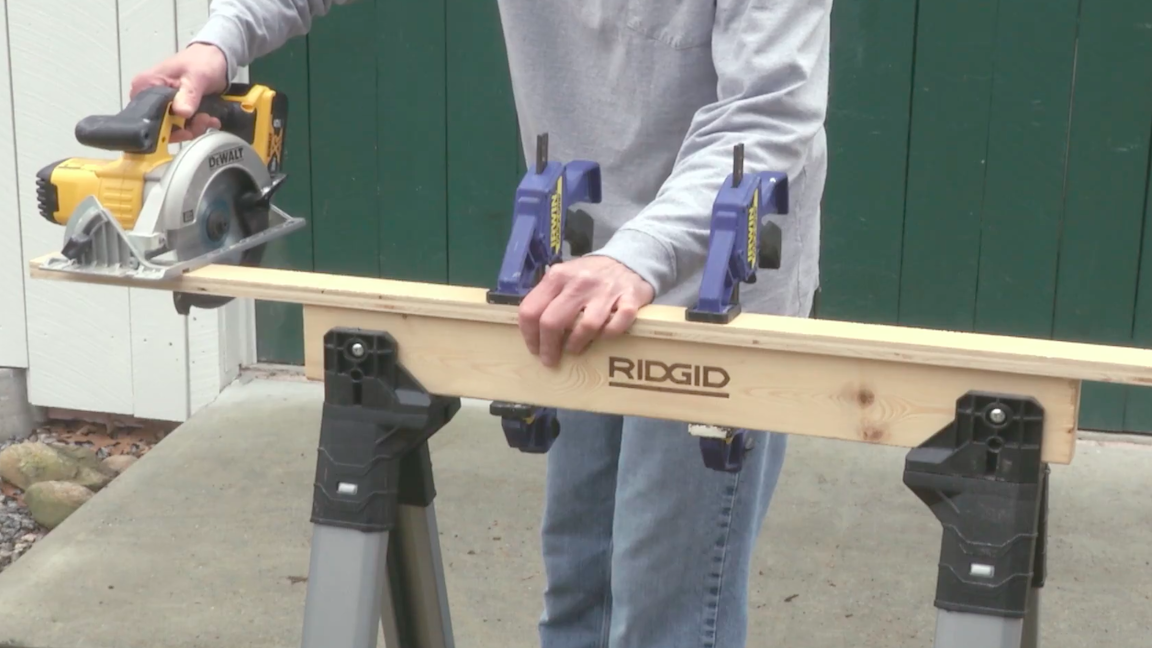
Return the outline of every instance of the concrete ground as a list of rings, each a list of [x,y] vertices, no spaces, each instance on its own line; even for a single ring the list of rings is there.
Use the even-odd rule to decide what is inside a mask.
[[[29,648],[298,648],[309,558],[311,486],[322,392],[320,384],[258,380],[230,387],[215,404],[184,425],[0,576],[0,645]],[[753,606],[749,645],[818,648],[921,648],[933,645],[935,611],[932,605],[940,529],[932,514],[900,483],[904,450],[794,436],[782,481],[758,550],[751,594]],[[446,575],[458,647],[534,647],[542,578],[537,532],[544,472],[542,459],[507,449],[497,423],[481,405],[467,408],[432,443],[439,496],[437,502]],[[1048,581],[1043,602],[1041,644],[1046,648],[1149,646],[1152,637],[1152,445],[1085,440],[1071,466],[1053,467]]]

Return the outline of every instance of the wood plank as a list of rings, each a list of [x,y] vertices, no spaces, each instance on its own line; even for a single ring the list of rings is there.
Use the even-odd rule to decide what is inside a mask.
[[[835,170],[828,176],[823,205],[823,247],[821,255],[821,317],[859,321],[897,322],[909,117],[917,1],[875,0],[868,2],[836,2],[832,11],[831,82],[827,121],[829,157]]]
[[[1149,148],[1150,156],[1145,183],[1145,199],[1143,236],[1139,279],[1136,300],[1132,342],[1142,348],[1152,347],[1152,134],[1150,134]],[[1152,432],[1152,387],[1128,387],[1124,430],[1143,433]],[[1124,3],[1139,7],[1135,11],[1135,20],[1130,19],[1133,14],[1128,14],[1129,20],[1124,29],[1135,29],[1145,48],[1149,47],[1148,41],[1152,38],[1152,5],[1136,1]],[[1141,60],[1128,60],[1127,65],[1130,73],[1126,78],[1141,74],[1146,77],[1152,70],[1148,65],[1141,65]],[[1151,86],[1147,80],[1141,90],[1146,90]],[[1131,86],[1127,86],[1125,94],[1131,91]]]
[[[446,102],[446,0],[422,0],[416,3],[378,1],[376,9],[376,70],[380,92],[377,102],[377,150],[380,190],[376,219],[379,225],[379,277],[444,283],[448,281],[448,212]],[[399,214],[419,216],[395,217]]]
[[[310,306],[305,308],[305,374],[312,379],[323,379],[323,336],[333,327],[358,327],[388,332],[399,344],[399,360],[428,391],[442,395],[533,403],[539,405],[759,429],[874,444],[910,447],[919,444],[953,420],[957,399],[970,390],[992,390],[1033,396],[1045,410],[1043,459],[1053,463],[1070,463],[1074,450],[1078,381],[908,364],[845,356],[815,355],[768,348],[752,349],[716,345],[699,340],[678,340],[630,336],[597,342],[579,357],[568,357],[555,369],[546,368],[527,352],[515,326],[500,323]],[[638,359],[708,368],[708,375],[723,385],[672,389],[670,384],[628,380],[625,368]]]
[[[988,175],[982,212],[979,283],[974,327],[979,331],[1043,337],[1051,336],[1056,282],[1057,250],[1061,236],[1070,108],[1075,62],[1077,20],[1080,0],[1000,0],[995,53],[996,62],[987,161]],[[1078,259],[1069,259],[1077,273],[1081,271]]]
[[[4,304],[0,311],[0,367],[28,368],[28,346],[25,314],[24,271],[22,260],[21,221],[19,206],[19,189],[13,121],[13,106],[10,81],[11,68],[9,59],[7,2],[0,9],[0,304]]]
[[[650,305],[641,310],[628,335],[684,342],[855,358],[1070,379],[1152,385],[1152,350],[1062,341],[873,324],[743,313],[726,326],[685,321],[682,307]],[[253,298],[322,306],[515,326],[516,308],[486,303],[485,289],[290,270],[214,265],[198,269],[174,280],[153,282],[41,269],[39,263],[47,257],[29,262],[30,277],[69,283],[99,283]]]
[[[1145,227],[1145,188],[1148,176],[1149,146],[1152,130],[1152,4],[1144,0],[1116,0],[1108,3],[1085,3],[1080,14],[1067,184],[1053,336],[1060,339],[1118,344],[1132,344],[1139,275],[1149,271],[1147,257],[1141,265],[1141,248]],[[1083,390],[1082,427],[1116,431],[1132,429],[1124,422],[1128,388],[1114,385],[1086,384]]]
[[[55,2],[7,2],[9,40],[23,256],[27,260],[61,248],[64,226],[48,222],[37,213],[36,172],[52,162],[75,155],[112,159],[115,154],[79,145],[72,130],[77,121],[90,114],[113,114],[121,107],[116,1],[112,0],[59,0]],[[29,339],[29,398],[35,405],[128,414],[134,411],[129,291],[124,287],[27,282],[25,286]],[[45,43],[52,43],[52,55],[45,56]]]
[[[308,37],[309,96],[310,106],[312,200],[312,230],[315,267],[320,270],[365,276],[379,276],[379,222],[374,216],[379,208],[379,187],[377,151],[373,143],[377,142],[377,41],[376,0],[364,1],[332,6],[331,13],[314,23]]]
[[[908,181],[901,266],[899,322],[910,325],[968,331],[973,329],[980,241],[980,207],[984,189],[997,9],[1002,0],[972,0],[960,3],[922,2],[919,6],[911,128],[909,136]]]
[[[489,286],[494,284],[510,230],[514,193],[520,178],[515,175],[520,148],[516,140],[517,124],[506,53],[497,3],[471,0],[447,0],[447,82],[448,281],[457,285]]]

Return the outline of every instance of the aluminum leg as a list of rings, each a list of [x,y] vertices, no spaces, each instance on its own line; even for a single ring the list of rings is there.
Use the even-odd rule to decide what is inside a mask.
[[[385,572],[385,557],[388,547],[388,533],[369,533],[353,529],[314,525],[301,648],[376,648],[381,621],[381,600],[384,594]]]
[[[1040,648],[1040,624],[1039,620],[1040,616],[1040,608],[1041,588],[1033,588],[1029,597],[1028,610],[1023,623],[1022,635],[1020,643],[1021,648]]]
[[[935,641],[934,648],[1020,648],[1024,619],[1010,618],[944,610],[938,610]]]
[[[386,612],[395,611],[396,625],[395,632],[399,643],[389,644],[389,648],[454,648],[454,638],[442,563],[434,506],[431,502],[426,506],[399,506],[399,524],[389,557],[392,609]]]

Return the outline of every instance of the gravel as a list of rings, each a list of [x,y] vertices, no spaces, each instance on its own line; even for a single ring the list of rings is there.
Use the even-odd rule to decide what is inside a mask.
[[[50,421],[25,438],[0,441],[0,451],[11,445],[28,441],[91,447],[99,459],[115,455],[131,455],[140,458],[164,438],[176,425],[167,423],[138,422]],[[29,550],[35,542],[47,534],[48,530],[36,523],[22,501],[23,492],[10,483],[0,481],[0,572]]]

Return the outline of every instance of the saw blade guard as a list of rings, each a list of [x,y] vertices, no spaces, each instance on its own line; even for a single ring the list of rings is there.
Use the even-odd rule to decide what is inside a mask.
[[[285,176],[272,174],[256,151],[241,137],[222,131],[213,131],[193,140],[169,164],[141,214],[136,229],[163,235],[168,252],[152,260],[162,263],[179,263],[208,258],[211,263],[236,264],[257,264],[265,242],[303,225],[303,221],[289,217],[271,204],[271,198]]]

